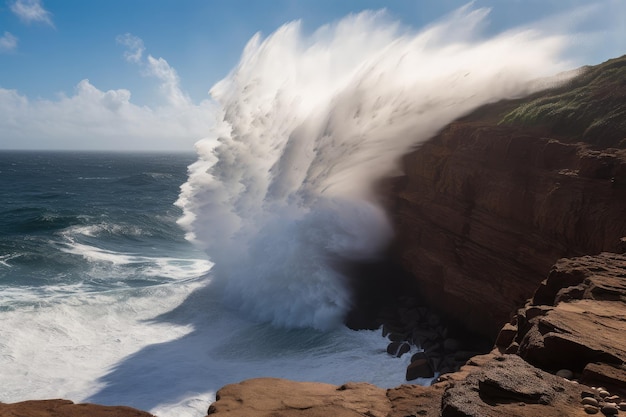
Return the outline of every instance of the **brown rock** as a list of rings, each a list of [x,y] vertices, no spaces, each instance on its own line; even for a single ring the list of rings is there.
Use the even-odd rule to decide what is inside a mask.
[[[518,416],[552,416],[577,415],[581,409],[579,401],[581,388],[562,379],[534,368],[516,355],[505,355],[491,360],[461,381],[456,383],[446,390],[442,399],[442,417],[479,416],[483,417]]]
[[[387,396],[391,404],[391,412],[388,417],[405,417],[409,416],[432,417],[439,417],[441,400],[443,393],[443,388],[425,387],[417,385],[401,385],[403,386],[387,390]]]
[[[581,382],[582,382],[588,385],[603,385],[610,389],[611,392],[619,395],[623,398],[626,398],[626,368],[624,365],[618,366],[601,363],[590,363],[585,366],[581,376]]]
[[[599,407],[597,406],[586,404],[583,407],[584,411],[588,414],[597,414],[599,411]]]
[[[344,417],[361,417],[365,415],[373,417],[386,417],[391,411],[391,403],[387,398],[385,390],[366,383],[350,383],[338,387],[330,384],[298,382],[272,378],[261,378],[243,381],[242,383],[227,385],[218,391],[217,396],[218,400],[211,405],[209,414],[221,417],[279,416],[284,417],[325,417],[329,416]]]
[[[56,399],[52,400],[27,401],[9,404],[0,403],[0,417],[154,417],[150,414],[130,407],[118,406],[105,406],[93,404],[76,404],[68,400]]]

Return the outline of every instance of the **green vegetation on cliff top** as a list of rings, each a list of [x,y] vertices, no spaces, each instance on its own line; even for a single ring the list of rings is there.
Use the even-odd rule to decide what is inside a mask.
[[[503,117],[499,124],[510,125],[537,126],[546,128],[553,134],[566,136],[592,144],[604,147],[626,148],[626,55],[595,66],[581,68],[580,73],[564,85],[531,96]]]

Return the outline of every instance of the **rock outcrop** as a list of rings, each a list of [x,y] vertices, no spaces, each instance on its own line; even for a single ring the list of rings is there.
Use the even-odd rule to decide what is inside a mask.
[[[626,255],[603,253],[599,255],[559,260],[524,308],[520,309],[510,324],[501,331],[496,344],[504,351],[517,354],[535,366],[555,372],[561,369],[568,369],[582,382],[592,385],[607,387],[619,395],[626,396]]]
[[[446,127],[441,133],[404,158],[403,165],[406,176],[397,178],[389,205],[398,236],[392,252],[404,269],[412,274],[422,296],[431,306],[477,331],[493,337],[515,309],[530,297],[553,263],[559,258],[621,251],[626,228],[626,58],[620,58],[586,70],[567,85],[526,99],[488,105]]]
[[[93,404],[74,404],[72,401],[59,399],[52,400],[27,401],[9,404],[0,403],[0,417],[154,417],[153,415],[133,408],[122,406],[105,406]]]

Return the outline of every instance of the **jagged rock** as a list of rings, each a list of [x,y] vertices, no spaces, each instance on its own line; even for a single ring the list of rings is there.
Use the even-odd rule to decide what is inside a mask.
[[[510,346],[513,342],[517,333],[517,326],[509,323],[506,323],[500,331],[496,340],[495,345],[505,349]]]
[[[152,414],[125,406],[105,406],[93,404],[75,404],[70,400],[54,399],[52,400],[27,401],[9,404],[0,403],[0,417],[154,417]]]
[[[577,415],[582,408],[579,402],[581,388],[553,375],[534,368],[516,355],[505,355],[490,360],[481,368],[446,390],[442,399],[441,417],[462,417],[539,416],[552,416]]]
[[[567,368],[579,373],[588,366],[587,378],[601,381],[605,379],[610,382],[611,376],[600,377],[599,372],[617,373],[613,371],[626,362],[626,255],[605,253],[599,255],[559,260],[546,279],[536,292],[531,305],[526,308],[524,327],[520,327],[517,337],[520,341],[519,354],[531,363],[544,369],[552,369]],[[561,288],[565,288],[575,286],[581,290],[576,292],[581,299],[570,298],[566,301],[556,302]],[[596,362],[603,363],[603,366],[587,365]],[[538,306],[538,302],[545,302],[545,306]]]

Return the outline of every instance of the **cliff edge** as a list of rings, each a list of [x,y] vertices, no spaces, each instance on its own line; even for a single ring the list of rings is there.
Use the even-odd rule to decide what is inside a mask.
[[[396,179],[390,203],[390,211],[397,235],[392,255],[414,279],[425,302],[475,331],[493,337],[515,309],[529,298],[556,260],[563,257],[594,255],[604,251],[620,253],[624,248],[620,239],[626,235],[626,56],[597,66],[580,69],[580,74],[565,85],[522,99],[488,105],[449,125],[434,138],[403,159],[405,176]]]

